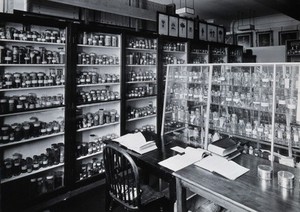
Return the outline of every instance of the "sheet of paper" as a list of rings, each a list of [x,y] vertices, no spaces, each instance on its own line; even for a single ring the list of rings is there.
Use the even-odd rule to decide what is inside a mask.
[[[204,158],[200,161],[196,162],[195,165],[212,172],[215,172],[231,180],[234,180],[245,173],[250,170],[232,161],[230,161],[225,158],[219,156],[213,155],[214,156],[209,156]]]
[[[185,149],[181,147],[177,146],[171,148],[172,150],[177,152],[180,153],[184,153],[185,151]]]
[[[113,140],[118,142],[122,145],[128,147],[126,148],[133,147],[139,147],[145,144],[146,142],[145,138],[142,133],[138,132],[139,133],[129,133],[125,135],[115,139]]]
[[[183,155],[176,155],[160,162],[159,161],[159,165],[163,166],[173,171],[177,171],[202,159],[203,152],[205,152],[205,150],[192,148],[191,147],[187,147],[185,150],[185,154]]]

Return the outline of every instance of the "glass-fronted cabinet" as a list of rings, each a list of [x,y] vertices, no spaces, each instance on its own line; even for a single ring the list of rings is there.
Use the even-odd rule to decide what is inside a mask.
[[[165,141],[177,139],[191,145],[206,148],[209,143],[229,136],[240,142],[241,152],[267,158],[274,153],[276,161],[289,166],[299,166],[300,141],[299,143],[300,105],[299,79],[300,63],[227,63],[226,64],[172,65],[168,66],[167,84],[164,105],[164,113],[162,125],[162,135]]]
[[[0,126],[1,178],[1,188],[2,198],[2,203],[21,202],[29,201],[64,187],[64,157],[65,141],[64,137],[65,121],[65,86],[66,64],[66,27],[45,26],[13,22],[4,22],[0,21]]]
[[[133,34],[126,36],[125,51],[126,60],[125,65],[125,71],[124,76],[126,76],[125,83],[125,106],[126,110],[124,128],[125,133],[143,131],[157,132],[157,73],[157,66],[158,62],[157,57],[157,38],[152,36],[141,36]]]
[[[102,155],[105,140],[113,139],[120,136],[121,86],[121,47],[122,42],[121,35],[110,33],[90,30],[88,31],[82,31],[78,37],[77,51],[78,57],[77,61],[76,82],[77,92],[76,125],[77,129],[76,136],[76,181],[81,181],[95,176],[99,176],[104,173],[104,167]]]

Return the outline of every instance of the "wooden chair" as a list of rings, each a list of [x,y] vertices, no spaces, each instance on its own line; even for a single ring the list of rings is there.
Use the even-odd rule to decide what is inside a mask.
[[[124,206],[124,208],[130,211],[144,211],[146,206],[157,203],[163,203],[163,194],[154,190],[150,186],[140,184],[140,177],[137,166],[129,154],[123,149],[119,146],[111,143],[106,145],[103,152],[103,156],[106,178],[106,210],[111,212],[112,208],[112,203],[116,201],[120,205]]]

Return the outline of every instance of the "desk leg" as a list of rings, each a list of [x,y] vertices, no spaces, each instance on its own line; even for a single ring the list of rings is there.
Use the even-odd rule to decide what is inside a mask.
[[[181,180],[177,178],[176,181],[176,186],[177,202],[177,212],[185,212],[187,211],[186,206],[186,188],[183,187],[181,183]]]
[[[173,179],[169,182],[169,198],[170,200],[169,211],[174,211],[174,204],[176,200],[176,181],[177,180]]]

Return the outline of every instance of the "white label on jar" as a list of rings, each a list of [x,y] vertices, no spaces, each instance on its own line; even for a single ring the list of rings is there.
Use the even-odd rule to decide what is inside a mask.
[[[32,80],[32,84],[37,84],[37,80]]]
[[[247,128],[244,130],[248,133],[251,133],[253,131],[249,128],[250,129]]]
[[[269,80],[268,78],[264,78],[263,80],[262,78],[262,82],[266,83],[270,81]]]
[[[269,103],[261,103],[261,106],[264,107],[268,107],[269,105]]]
[[[296,105],[294,104],[288,104],[287,107],[289,109],[296,109]]]
[[[226,101],[231,101],[233,99],[226,97]]]
[[[20,83],[22,81],[19,79],[15,79],[15,83]]]
[[[257,131],[259,132],[263,132],[263,128],[258,128]]]
[[[10,85],[8,86],[12,85],[12,81],[6,81],[6,85]]]
[[[237,98],[233,98],[234,103],[235,102],[239,102],[241,100]]]
[[[23,105],[17,105],[16,108],[18,109],[22,109],[23,107]]]
[[[285,105],[286,104],[285,100],[280,100],[277,102],[281,105]]]
[[[289,87],[289,78],[286,78],[285,81],[285,88],[288,89]]]
[[[298,142],[299,141],[299,137],[298,134],[294,133],[294,137],[293,135],[294,139],[294,142]]]

